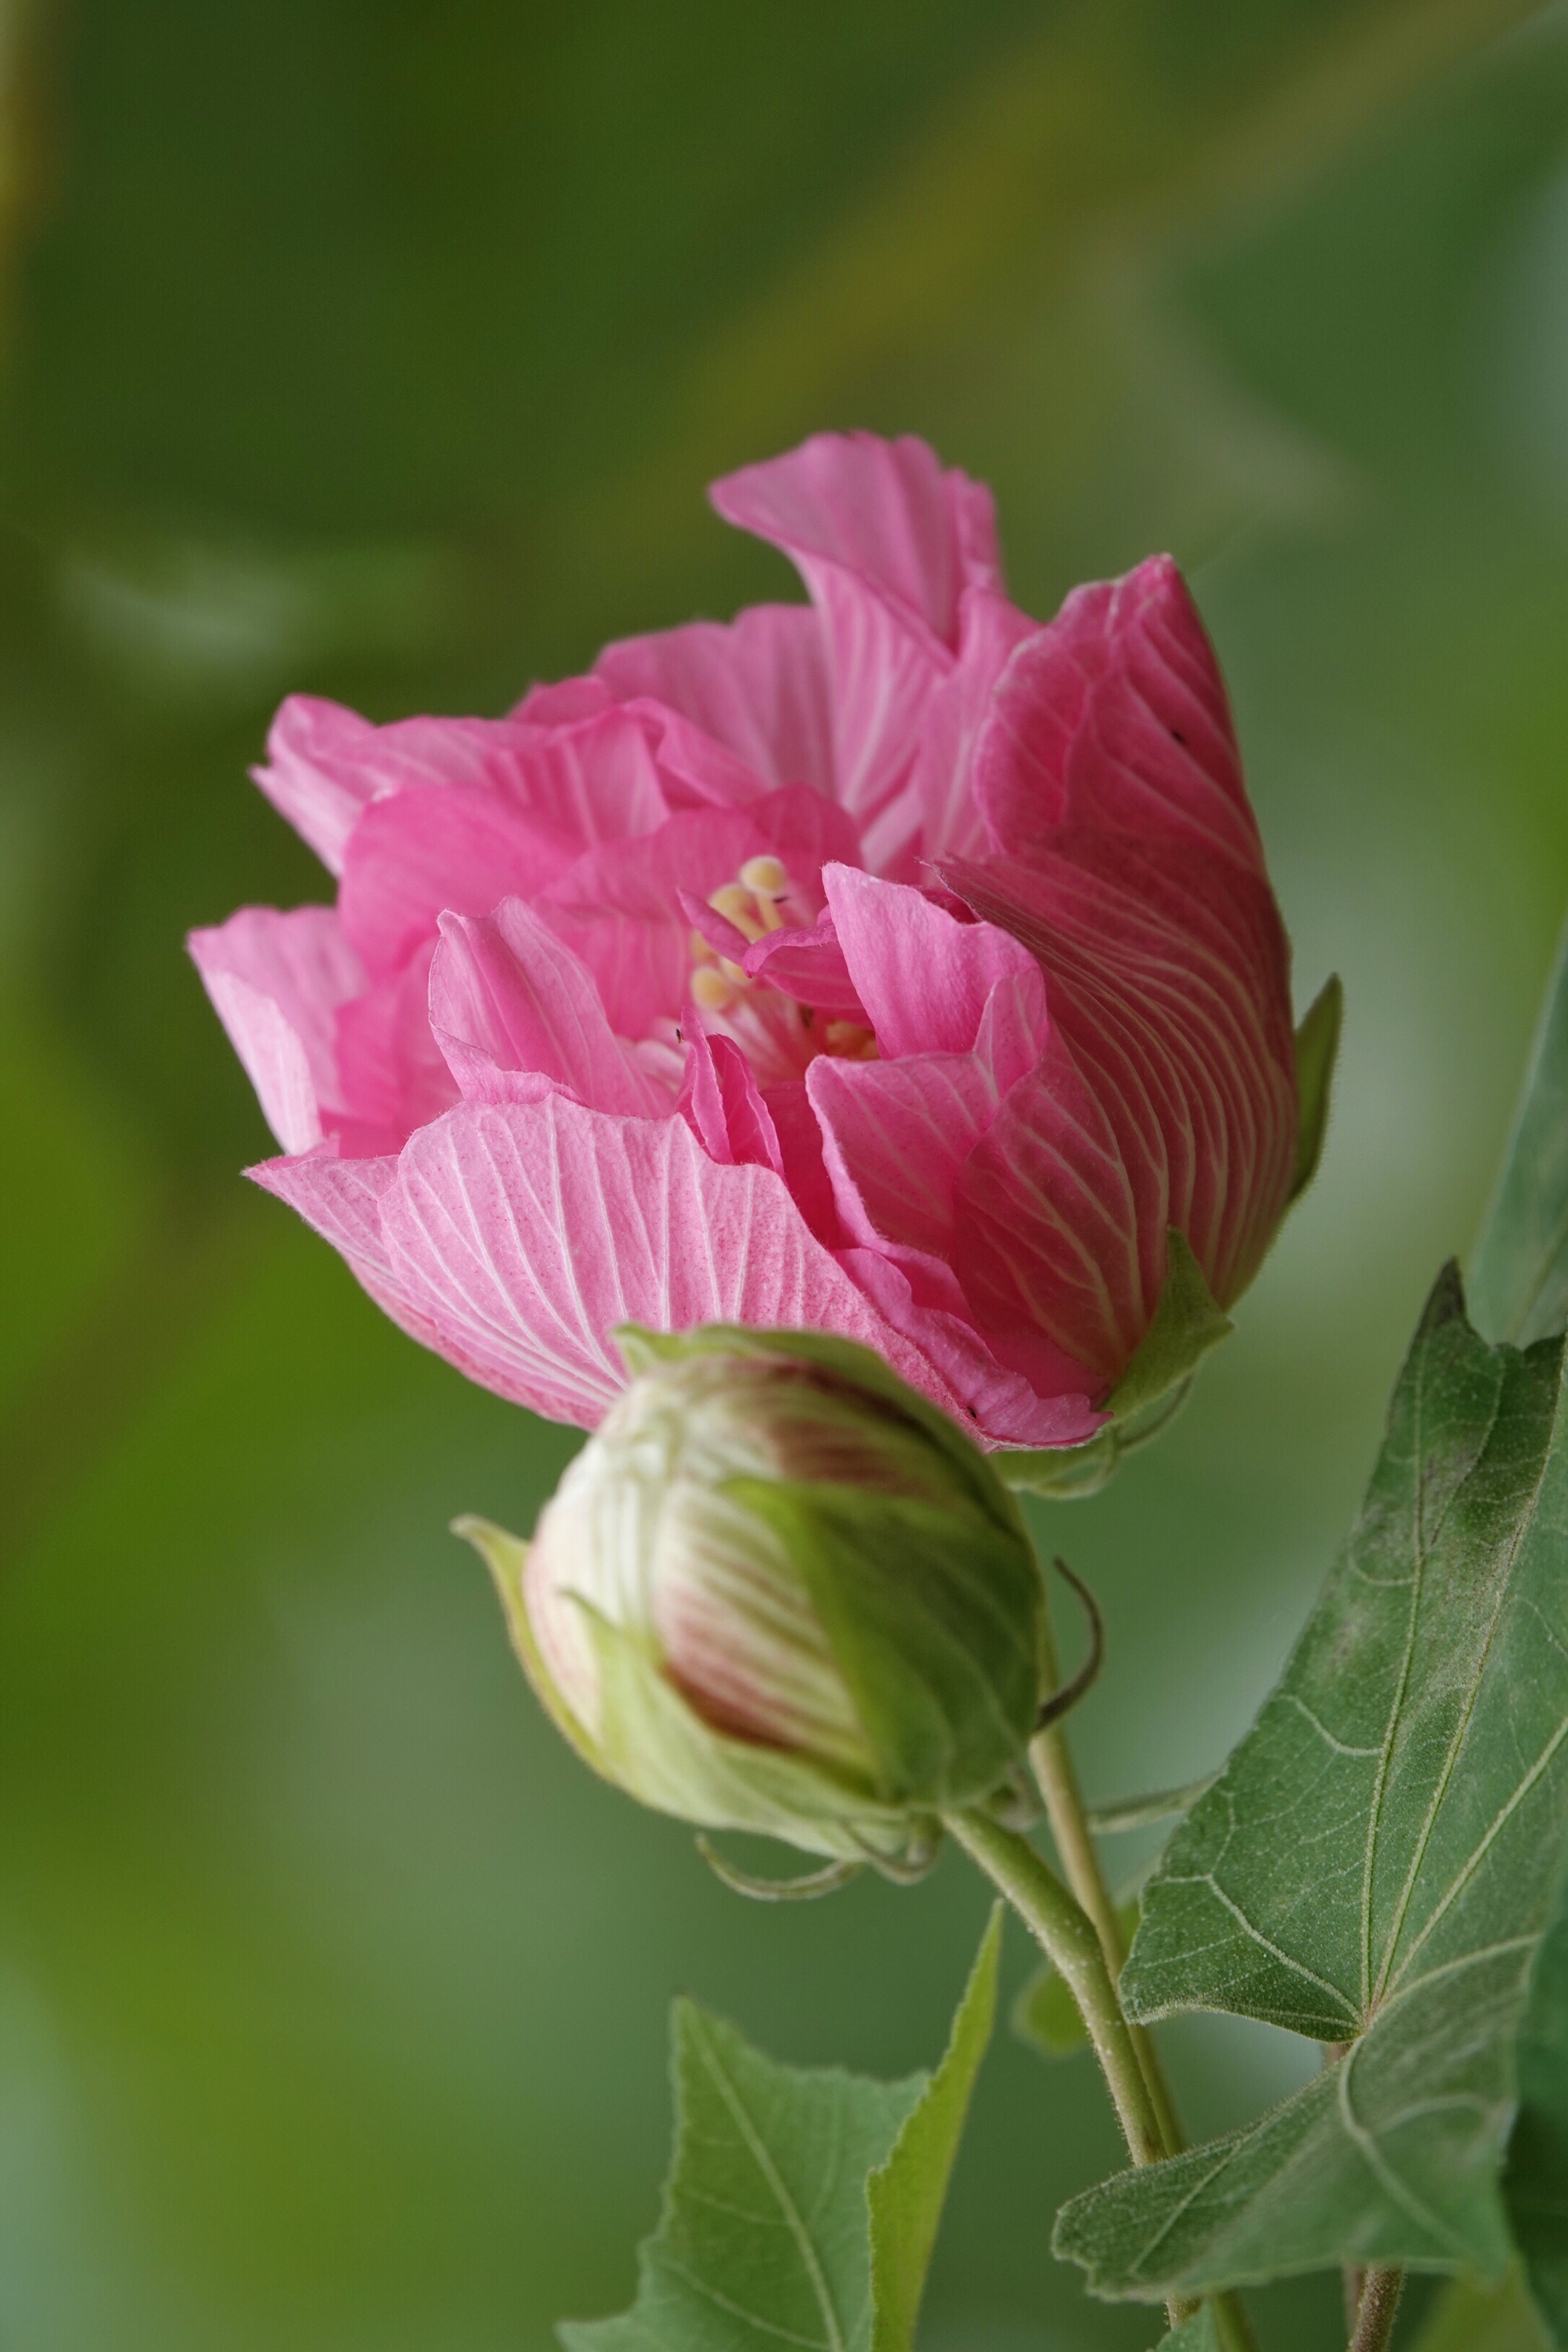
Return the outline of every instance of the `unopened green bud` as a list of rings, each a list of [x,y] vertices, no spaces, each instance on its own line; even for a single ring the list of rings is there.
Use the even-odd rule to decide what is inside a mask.
[[[893,1856],[919,1841],[931,1815],[991,1796],[1023,1753],[1037,1710],[1042,1601],[1038,1570],[1014,1499],[968,1438],[863,1349],[816,1335],[715,1328],[672,1339],[629,1329],[617,1335],[635,1379],[566,1473],[529,1547],[480,1522],[461,1523],[490,1561],[529,1675],[559,1727],[595,1767],[642,1801],[704,1826],[768,1832],[822,1854]]]

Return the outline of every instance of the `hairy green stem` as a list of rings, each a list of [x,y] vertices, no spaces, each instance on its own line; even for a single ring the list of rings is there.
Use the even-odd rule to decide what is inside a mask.
[[[1057,1851],[1074,1897],[1096,1930],[1117,2005],[1145,2081],[1165,2155],[1178,2154],[1186,2143],[1154,2039],[1145,2028],[1126,2021],[1114,1990],[1129,1953],[1117,1907],[1107,1884],[1084,1806],[1064,1722],[1058,1720],[1039,1732],[1031,1744],[1029,1756]],[[1255,2340],[1247,2316],[1236,2294],[1225,2294],[1209,2298],[1223,2352],[1254,2352]],[[1055,1688],[1062,1677],[1047,1607],[1042,1613],[1042,1667],[1046,1680]]]
[[[1071,1892],[1096,1927],[1112,1981],[1118,1980],[1129,1951],[1116,1906],[1105,1880],[1082,1801],[1064,1722],[1058,1721],[1038,1733],[1030,1747],[1030,1759],[1043,1799],[1053,1839]],[[1146,2029],[1135,2026],[1130,2029],[1160,2122],[1166,2152],[1173,2155],[1184,2146],[1184,2138],[1156,2047]],[[1062,1681],[1048,1606],[1042,1609],[1042,1671],[1052,1688]]]
[[[1168,2153],[1157,2109],[1114,1988],[1096,1927],[1036,1849],[1021,1833],[1003,1827],[984,1811],[968,1810],[945,1816],[946,1827],[1020,1916],[1071,1990],[1099,2060],[1134,2165],[1155,2163]],[[1168,2306],[1173,2325],[1194,2313],[1197,2305],[1174,2299]]]
[[[1372,2267],[1365,2272],[1364,2284],[1348,2352],[1385,2352],[1390,2342],[1405,2281],[1403,2267]]]

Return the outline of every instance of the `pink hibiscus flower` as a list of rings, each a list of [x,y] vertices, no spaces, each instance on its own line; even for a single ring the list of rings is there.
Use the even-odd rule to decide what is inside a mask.
[[[625,1320],[673,1330],[714,1321],[827,1329],[865,1342],[987,1444],[1039,1447],[1084,1442],[1155,1314],[1175,1227],[1224,1306],[1254,1275],[1286,1205],[1298,1120],[1286,941],[1245,793],[1224,688],[1204,628],[1169,558],[1077,593],[1041,627],[1005,595],[989,494],[914,440],[826,436],[715,486],[720,513],[788,551],[812,599],[611,645],[588,677],[534,690],[503,720],[418,719],[379,728],[331,703],[297,697],[279,711],[258,782],[341,880],[335,907],[246,910],[191,940],[194,957],[285,1153],[252,1172],[328,1238],[397,1322],[481,1382],[550,1416],[594,1426],[626,1381],[611,1330]]]

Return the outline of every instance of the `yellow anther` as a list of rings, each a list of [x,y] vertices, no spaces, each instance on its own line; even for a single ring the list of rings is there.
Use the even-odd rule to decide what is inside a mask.
[[[717,965],[705,964],[698,967],[691,975],[690,991],[692,1000],[701,1010],[720,1013],[729,1006],[737,992],[734,984]]]
[[[689,953],[694,963],[700,964],[711,963],[716,960],[716,951],[701,932],[694,929],[689,933]]]
[[[773,855],[759,855],[749,859],[741,867],[739,880],[745,889],[761,897],[774,898],[786,895],[788,886],[787,872],[782,862]]]
[[[708,904],[751,942],[764,935],[753,895],[738,881],[725,885],[712,893]]]
[[[868,1060],[880,1058],[873,1031],[863,1024],[845,1020],[837,1020],[826,1024],[823,1033],[824,1046],[828,1055],[835,1057]]]

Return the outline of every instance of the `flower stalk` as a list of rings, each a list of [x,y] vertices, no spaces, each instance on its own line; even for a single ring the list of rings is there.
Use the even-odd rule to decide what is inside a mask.
[[[1397,2266],[1377,2266],[1366,2270],[1359,2307],[1347,2352],[1384,2352],[1391,2340],[1405,2281],[1405,2269]]]

